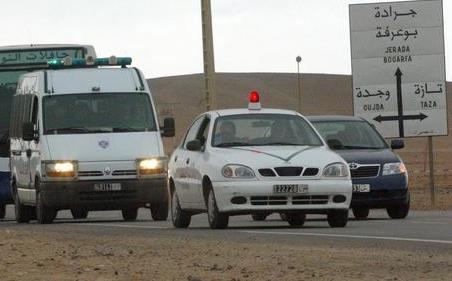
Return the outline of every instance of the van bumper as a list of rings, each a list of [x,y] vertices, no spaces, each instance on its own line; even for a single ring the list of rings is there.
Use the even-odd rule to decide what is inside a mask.
[[[41,182],[40,189],[43,201],[49,207],[60,209],[67,209],[79,207],[85,208],[89,210],[117,210],[129,208],[134,208],[147,207],[153,203],[167,203],[168,199],[167,178],[154,178],[152,179],[138,179],[107,181],[89,181],[59,182]],[[100,184],[113,184],[121,184],[120,190],[99,191],[95,189],[95,185]]]

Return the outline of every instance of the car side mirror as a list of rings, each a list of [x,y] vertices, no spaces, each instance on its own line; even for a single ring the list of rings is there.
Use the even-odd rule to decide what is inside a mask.
[[[23,125],[22,137],[24,141],[31,141],[35,140],[37,141],[39,139],[37,130],[35,130],[35,125],[31,122],[24,122]]]
[[[10,148],[9,135],[10,134],[6,133],[4,135],[0,137],[0,157],[9,157],[10,155]]]
[[[329,139],[328,138],[327,143],[331,150],[332,149],[334,150],[341,149],[343,148],[343,145],[341,141],[337,139]]]
[[[404,141],[401,139],[394,139],[396,140],[391,140],[391,149],[403,149],[405,145],[404,146]]]
[[[200,140],[196,139],[195,140],[189,141],[186,146],[186,148],[190,151],[200,151],[202,147],[202,144]]]
[[[164,119],[164,126],[159,128],[162,130],[161,135],[164,137],[174,137],[175,135],[175,119],[170,117]]]

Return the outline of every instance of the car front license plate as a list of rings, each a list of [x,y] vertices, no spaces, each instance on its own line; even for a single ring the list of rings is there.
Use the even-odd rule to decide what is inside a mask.
[[[121,184],[122,183],[96,183],[98,184],[94,184],[94,191],[118,191],[122,189]]]
[[[353,184],[353,192],[360,192],[358,193],[365,192],[370,192],[370,184]]]
[[[274,185],[273,188],[273,192],[274,194],[287,193],[299,193],[303,194],[304,193],[308,193],[309,189],[308,185],[304,184],[282,184],[280,185]]]

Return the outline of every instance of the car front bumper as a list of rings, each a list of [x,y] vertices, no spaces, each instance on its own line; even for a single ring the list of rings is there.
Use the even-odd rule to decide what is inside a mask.
[[[144,207],[149,204],[167,202],[168,198],[167,178],[155,178],[153,179],[134,179],[107,181],[106,180],[98,181],[49,182],[41,182],[40,187],[43,200],[47,206],[59,209],[67,209],[77,207],[87,208],[89,210],[112,210]],[[94,186],[100,183],[117,183],[121,184],[121,190],[97,191]]]
[[[302,211],[306,213],[326,213],[330,210],[342,209],[348,209],[350,205],[352,193],[352,189],[351,182],[346,180],[305,180],[301,181],[245,181],[223,182],[214,182],[213,186],[218,208],[220,212],[235,213],[251,213],[255,211],[279,211],[283,212],[298,211]],[[273,190],[274,186],[279,184],[301,184],[308,185],[309,190],[305,193],[288,194],[282,193],[275,194]],[[333,202],[333,196],[345,196],[345,201],[338,203]],[[232,203],[231,200],[241,197],[245,197],[246,201],[239,204]]]

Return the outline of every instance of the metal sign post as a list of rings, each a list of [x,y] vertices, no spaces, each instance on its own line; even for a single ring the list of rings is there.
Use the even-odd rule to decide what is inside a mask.
[[[435,207],[435,180],[434,175],[435,177],[434,162],[434,156],[433,137],[429,135],[428,139],[429,159],[429,177],[430,191],[431,205]]]

